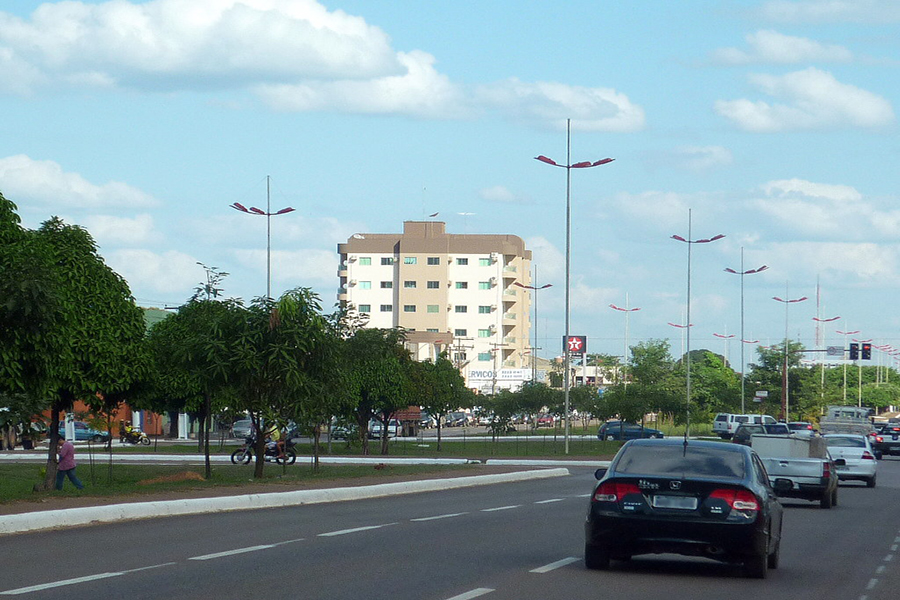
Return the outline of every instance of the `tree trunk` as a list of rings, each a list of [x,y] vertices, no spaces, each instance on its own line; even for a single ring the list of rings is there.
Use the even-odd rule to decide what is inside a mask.
[[[59,405],[55,405],[51,410],[50,436],[49,441],[50,441],[46,466],[46,473],[43,482],[35,484],[32,491],[39,492],[54,489],[57,472],[57,451],[59,439],[60,410]]]
[[[320,446],[321,424],[316,424],[313,430],[313,471],[317,474],[319,471],[319,460]]]
[[[205,440],[204,450],[205,458],[205,478],[208,480],[211,476],[210,451],[209,439],[210,437],[210,428],[211,398],[208,390],[204,395],[204,412],[206,416],[206,425],[204,438]]]
[[[442,451],[441,440],[441,434],[442,428],[441,423],[442,415],[439,414],[437,418],[437,451],[440,452]]]

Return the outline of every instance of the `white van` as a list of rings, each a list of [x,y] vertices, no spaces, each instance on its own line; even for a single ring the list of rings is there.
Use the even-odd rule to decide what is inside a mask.
[[[718,413],[713,422],[713,433],[724,439],[731,439],[736,429],[742,424],[762,424],[764,425],[777,423],[776,419],[770,415],[752,414],[740,414]]]

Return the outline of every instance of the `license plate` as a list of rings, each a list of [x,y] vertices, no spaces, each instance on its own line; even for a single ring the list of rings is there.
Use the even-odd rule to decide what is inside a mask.
[[[849,466],[845,465],[836,465],[836,470],[841,471],[847,470]]]
[[[698,503],[697,498],[690,496],[684,496],[662,495],[658,494],[653,496],[651,504],[655,508],[677,509],[686,510],[696,510]]]

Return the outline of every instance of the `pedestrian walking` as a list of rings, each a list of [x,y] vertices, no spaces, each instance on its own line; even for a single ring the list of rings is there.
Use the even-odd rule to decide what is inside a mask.
[[[61,438],[58,450],[58,463],[56,481],[56,489],[62,491],[64,480],[67,476],[74,486],[79,490],[85,487],[75,474],[76,465],[74,445],[69,441]]]

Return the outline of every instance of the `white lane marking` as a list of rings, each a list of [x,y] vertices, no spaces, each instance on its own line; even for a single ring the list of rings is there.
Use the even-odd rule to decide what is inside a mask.
[[[884,562],[888,562],[892,561],[893,557],[893,554],[889,554],[885,556],[884,561]]]
[[[592,494],[581,494],[573,497],[582,498],[587,498],[592,496]]]
[[[494,589],[486,588],[477,588],[464,593],[447,599],[448,600],[470,600],[494,591]]]
[[[208,560],[230,556],[251,552],[267,549],[275,547],[274,543],[273,544],[260,545],[231,550],[199,556],[191,557],[187,560]]]
[[[567,558],[559,560],[541,567],[530,570],[529,572],[543,574],[552,571],[556,569],[578,561],[581,559],[574,557],[567,557]]]
[[[469,514],[466,512],[462,512],[458,513],[453,513],[434,516],[430,517],[419,518],[409,519],[413,522],[420,522],[450,518],[464,515]]]
[[[377,529],[384,527],[393,525],[397,525],[397,523],[389,523],[389,524],[369,526],[348,529],[318,534],[318,537],[330,537],[348,534],[365,531]]]
[[[898,547],[898,544],[893,544],[890,548],[892,552],[893,552],[897,551]]]
[[[876,586],[878,582],[878,578],[874,578],[869,581],[867,586],[866,587],[867,590],[871,590]]]
[[[168,563],[163,563],[156,565],[154,565],[127,570],[122,571],[123,574],[133,573],[168,566],[176,565],[176,562],[166,562]]]
[[[504,506],[492,508],[485,509],[481,509],[481,512],[491,512],[507,510],[513,509],[521,507],[521,505],[510,505],[508,506]]]
[[[883,565],[881,565],[876,568],[876,573],[878,574],[882,574],[886,569],[887,568]]]
[[[21,588],[0,592],[0,595],[16,595],[30,593],[38,591],[93,581],[108,578],[124,575],[124,572],[108,572],[99,574],[80,577]]]
[[[535,504],[546,504],[551,503],[560,502],[564,500],[563,498],[554,498],[556,499],[551,499],[539,501],[536,501]]]

